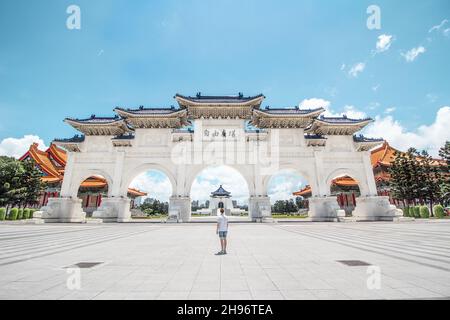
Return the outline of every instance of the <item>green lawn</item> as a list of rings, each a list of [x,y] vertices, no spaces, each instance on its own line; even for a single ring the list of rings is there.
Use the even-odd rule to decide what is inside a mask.
[[[292,215],[280,213],[273,213],[272,216],[272,218],[277,219],[304,219],[308,217],[308,215]]]

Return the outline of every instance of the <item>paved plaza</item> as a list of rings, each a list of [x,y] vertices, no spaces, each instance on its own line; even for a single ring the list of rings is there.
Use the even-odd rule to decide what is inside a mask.
[[[214,224],[202,223],[180,224],[133,224],[65,225],[61,224],[25,225],[0,224],[0,299],[411,299],[450,298],[450,221],[435,221],[356,223],[310,223],[306,222],[262,224],[238,223],[230,224],[229,255],[215,256],[219,246]],[[81,269],[80,290],[68,290],[68,267],[84,262],[101,263],[90,268]],[[342,260],[355,260],[381,268],[380,287],[368,289],[368,266],[351,266],[344,264]]]

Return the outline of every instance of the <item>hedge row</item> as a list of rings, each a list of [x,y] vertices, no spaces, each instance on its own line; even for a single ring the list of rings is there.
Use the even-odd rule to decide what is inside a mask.
[[[412,207],[407,207],[403,208],[403,214],[405,217],[422,218],[429,218],[430,216],[430,212],[428,207],[426,206],[410,206]],[[434,215],[435,217],[440,219],[444,217],[445,213],[444,209],[442,205],[435,205],[433,208]]]
[[[19,220],[32,219],[33,215],[36,210],[27,208],[23,209],[13,208],[11,209],[8,216],[7,216],[5,208],[0,208],[0,221],[7,220]]]

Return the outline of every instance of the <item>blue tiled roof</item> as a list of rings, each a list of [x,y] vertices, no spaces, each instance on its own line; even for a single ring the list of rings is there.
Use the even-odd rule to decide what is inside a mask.
[[[232,194],[231,193],[225,190],[222,186],[221,184],[220,187],[215,191],[210,194],[213,196],[224,197],[228,197]]]
[[[372,121],[372,119],[371,118],[357,119],[353,119],[349,118],[345,115],[341,116],[343,117],[329,117],[321,116],[318,118],[317,119],[321,121],[333,124],[350,124],[364,122],[368,121]]]
[[[54,142],[69,143],[79,143],[84,142],[85,138],[85,136],[83,135],[75,135],[74,137],[66,139],[54,139]]]
[[[211,96],[207,96],[203,95],[199,92],[196,96],[185,96],[180,94],[176,94],[174,98],[179,97],[193,102],[200,103],[241,103],[253,100],[257,98],[265,98],[263,94],[261,94],[254,96],[244,96],[241,92],[237,96],[231,95]]]
[[[114,110],[117,110],[122,111],[138,115],[144,115],[149,114],[153,115],[156,114],[160,114],[164,115],[165,114],[170,114],[182,110],[173,106],[172,106],[168,108],[146,108],[142,106],[136,109],[129,109],[131,108],[126,109],[124,108],[118,107]]]
[[[105,123],[111,123],[123,120],[117,115],[113,117],[98,117],[95,115],[91,115],[91,117],[90,118],[82,119],[70,118],[66,118],[66,120],[68,120],[76,122],[89,124],[90,123],[94,124]]]

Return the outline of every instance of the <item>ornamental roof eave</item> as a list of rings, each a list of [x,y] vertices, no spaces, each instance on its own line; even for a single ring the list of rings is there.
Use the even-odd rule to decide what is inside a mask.
[[[382,145],[385,141],[384,139],[373,138],[369,138],[362,136],[364,135],[360,135],[358,136],[354,136],[353,138],[355,145],[357,151],[368,151],[378,146]]]
[[[184,108],[174,109],[176,108],[148,108],[130,109],[126,109],[118,107],[113,110],[123,118],[138,118],[136,117],[143,118],[162,118],[171,117],[186,116],[188,111]]]
[[[357,132],[361,130],[370,123],[374,121],[374,120],[370,118],[364,119],[351,119],[346,117],[336,118],[338,117],[329,118],[321,117],[319,118],[314,118],[314,119],[309,127],[305,129],[305,133],[310,133],[324,135],[353,135]]]
[[[285,108],[269,109],[258,109],[254,108],[252,116],[251,124],[259,128],[302,128],[304,129],[310,126],[314,119],[316,117],[326,110],[322,108],[312,109]]]
[[[117,117],[104,117],[100,118],[93,116],[88,119],[78,119],[66,118],[64,121],[73,127],[77,130],[87,135],[114,135],[112,136],[123,134],[123,133],[132,131],[133,129],[128,126],[124,119]]]
[[[199,94],[195,97],[188,96],[182,95],[177,93],[174,97],[176,99],[180,106],[223,106],[227,105],[232,106],[259,106],[266,97],[262,94],[251,96],[245,97],[241,94],[237,96],[203,96]]]
[[[287,108],[278,108],[274,109],[254,109],[254,114],[265,117],[271,117],[275,118],[280,117],[293,117],[310,118],[314,118],[325,112],[324,108],[309,109]]]

